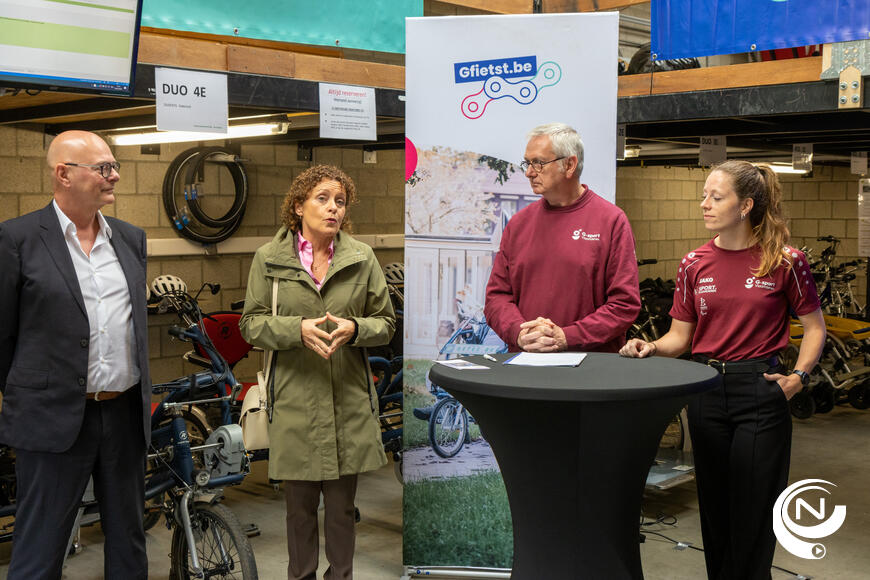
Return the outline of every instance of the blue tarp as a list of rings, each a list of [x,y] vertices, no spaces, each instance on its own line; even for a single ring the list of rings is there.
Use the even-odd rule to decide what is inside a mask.
[[[251,0],[246,1],[230,0],[144,0],[141,26],[296,43],[388,52],[404,53],[405,17],[418,17],[423,15],[423,0],[320,0],[316,2]]]
[[[652,51],[659,60],[676,58],[739,53],[863,39],[870,39],[870,0],[651,0]]]

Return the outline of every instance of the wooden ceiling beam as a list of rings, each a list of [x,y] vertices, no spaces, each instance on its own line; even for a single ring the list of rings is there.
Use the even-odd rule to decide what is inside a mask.
[[[404,89],[404,67],[395,65],[325,56],[316,51],[297,52],[296,46],[288,43],[251,42],[237,43],[233,37],[218,37],[214,35],[203,35],[211,38],[202,38],[189,35],[181,36],[153,30],[140,35],[139,62],[161,66],[179,67],[199,70],[222,71],[295,78],[306,80],[396,89]]]
[[[624,97],[746,87],[818,81],[821,73],[822,57],[803,58],[739,64],[674,71],[628,75],[620,76],[618,82],[618,97]]]

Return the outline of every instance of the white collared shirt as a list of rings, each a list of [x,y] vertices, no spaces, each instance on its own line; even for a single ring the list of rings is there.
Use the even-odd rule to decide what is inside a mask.
[[[88,344],[88,365],[87,392],[92,393],[107,391],[124,391],[139,382],[141,372],[138,367],[129,288],[116,253],[110,242],[112,231],[102,214],[97,212],[99,231],[89,257],[82,249],[75,225],[53,201],[54,207],[74,266],[89,320],[90,332]]]

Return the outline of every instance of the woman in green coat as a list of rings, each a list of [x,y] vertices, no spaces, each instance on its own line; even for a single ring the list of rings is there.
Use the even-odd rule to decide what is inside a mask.
[[[388,343],[395,329],[395,318],[384,277],[371,248],[349,236],[345,209],[356,200],[355,185],[338,167],[319,165],[307,169],[294,180],[281,208],[283,225],[272,241],[257,250],[250,272],[244,310],[240,323],[242,334],[250,344],[275,351],[273,415],[269,430],[270,442],[269,478],[285,481],[290,580],[315,579],[319,551],[317,513],[321,492],[324,498],[326,555],[330,565],[324,579],[351,579],[354,544],[354,499],[358,474],[386,465],[378,419],[378,403],[365,348]],[[272,281],[278,280],[277,316],[272,317]]]

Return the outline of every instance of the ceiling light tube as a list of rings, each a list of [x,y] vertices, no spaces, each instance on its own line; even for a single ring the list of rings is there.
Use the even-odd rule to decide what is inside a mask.
[[[286,134],[288,129],[288,123],[265,123],[261,124],[237,125],[228,127],[227,133],[208,133],[177,131],[159,131],[132,133],[108,136],[108,140],[114,145],[120,146],[205,141],[265,136]]]
[[[795,169],[792,164],[778,163],[754,163],[755,166],[762,164],[768,165],[774,173],[791,174],[799,174],[803,175],[809,173],[805,170],[801,169]]]

